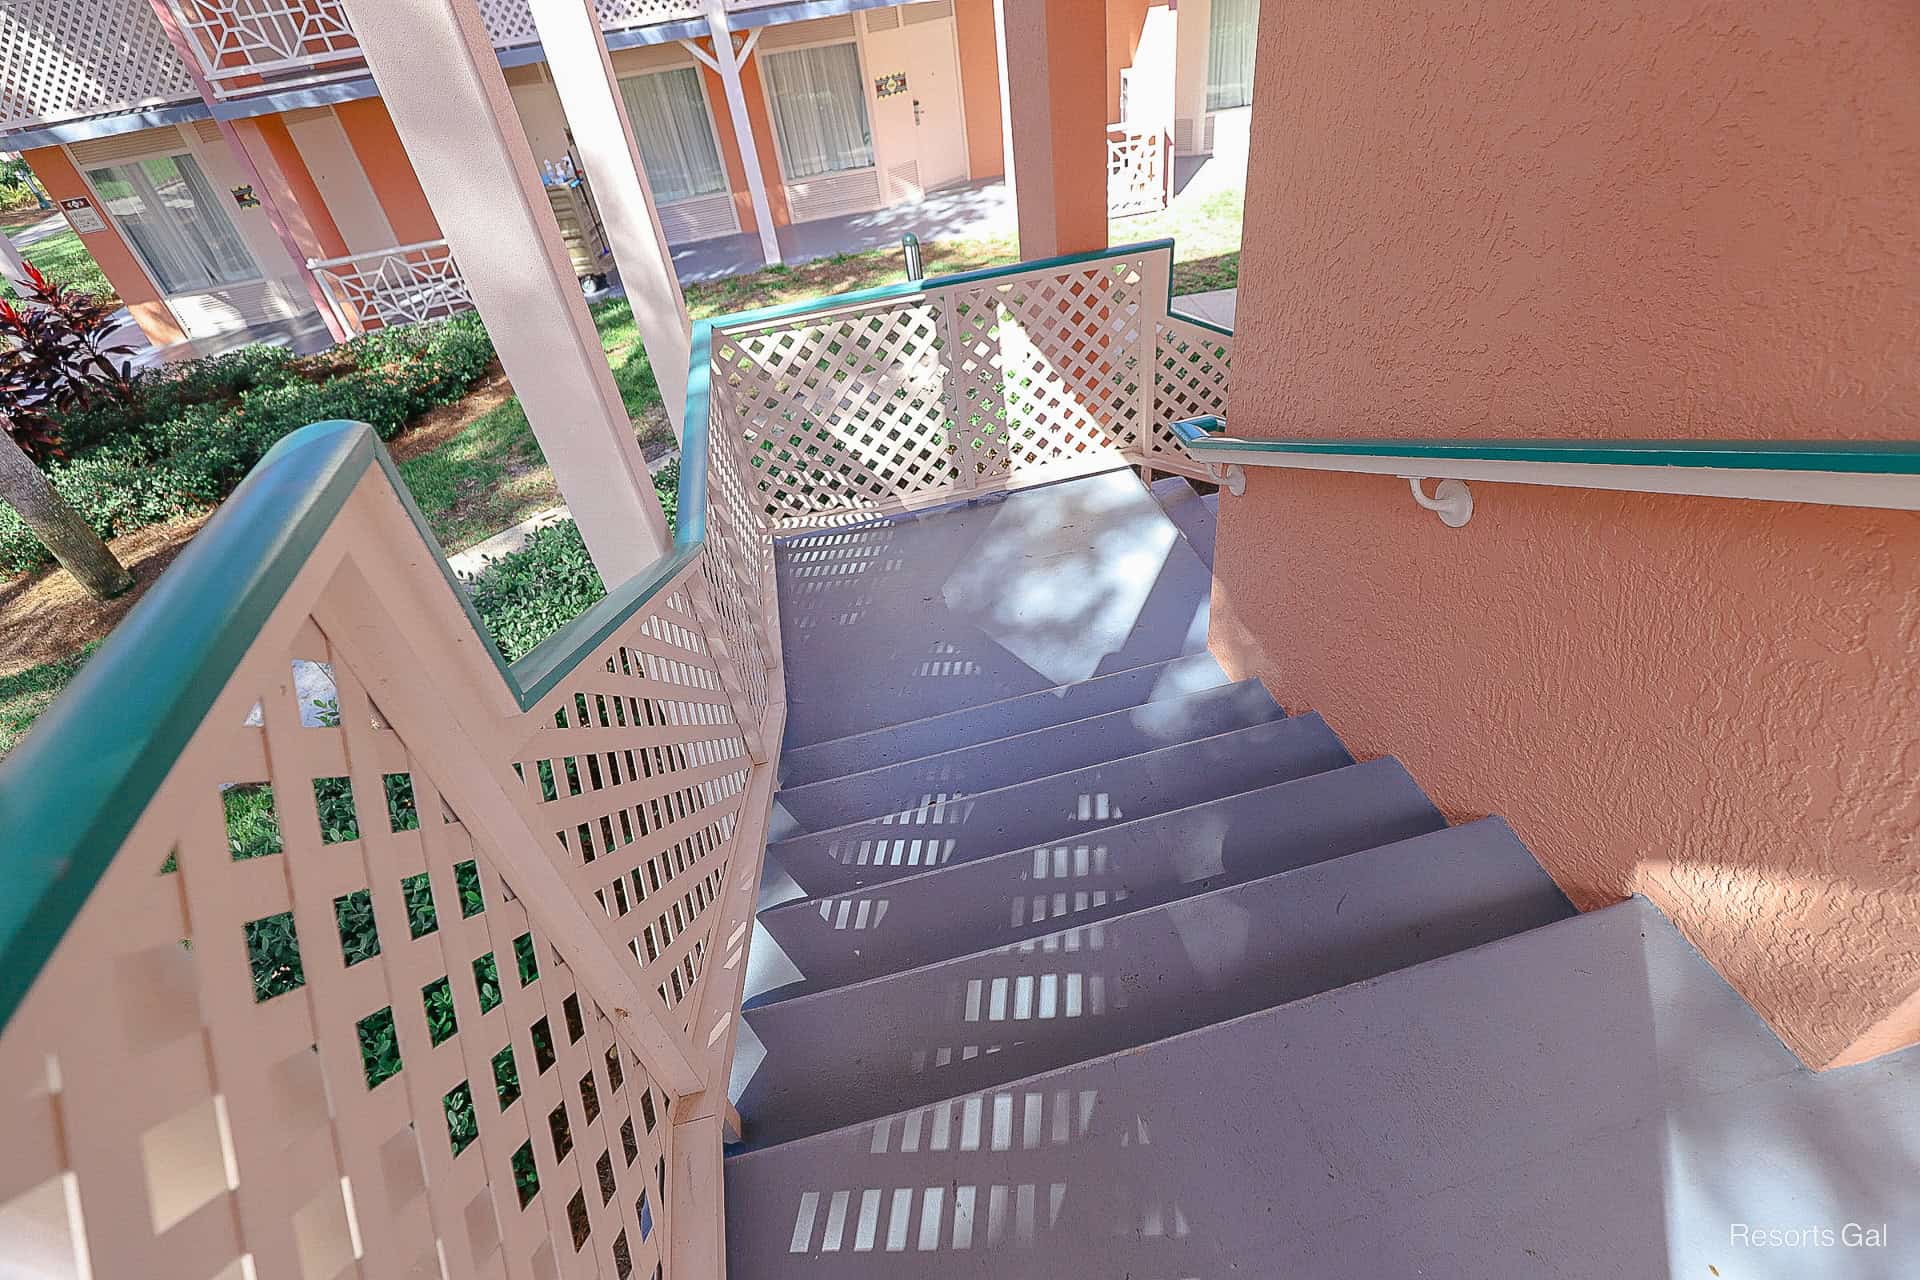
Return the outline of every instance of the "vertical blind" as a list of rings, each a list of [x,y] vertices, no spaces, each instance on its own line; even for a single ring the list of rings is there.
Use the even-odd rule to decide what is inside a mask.
[[[848,43],[761,54],[787,179],[795,180],[832,172],[868,168],[874,164],[871,135],[856,46]]]
[[[1210,111],[1245,106],[1252,100],[1255,40],[1257,32],[1258,0],[1212,0],[1210,20],[1207,107]]]
[[[727,184],[698,74],[693,68],[685,67],[620,79],[619,84],[639,148],[648,183],[656,203],[667,203],[723,191]]]
[[[163,293],[173,294],[259,278],[259,271],[192,154],[180,154],[90,170],[88,176],[107,209],[155,277]]]

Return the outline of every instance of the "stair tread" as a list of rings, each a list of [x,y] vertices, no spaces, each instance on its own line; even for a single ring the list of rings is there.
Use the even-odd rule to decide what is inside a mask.
[[[1192,1030],[1483,943],[1572,914],[1566,899],[1502,821],[1486,819],[1063,930],[1010,947],[1000,947],[757,1008],[745,1016],[766,1056],[738,1103],[754,1144],[786,1141]]]
[[[903,1258],[887,1250],[899,1232],[916,1277],[1304,1275],[1340,1280],[1396,1275],[1695,1275],[1728,1261],[1728,1223],[1887,1222],[1894,1241],[1920,1232],[1920,1205],[1909,1194],[1912,1155],[1920,1146],[1920,1049],[1828,1073],[1808,1073],[1651,905],[1638,898],[1242,1018],[1016,1081],[997,1090],[731,1157],[726,1162],[729,1273],[738,1276],[899,1276]],[[1867,1249],[1794,1250],[1795,1276],[1861,1276]]]
[[[776,840],[904,810],[932,792],[975,794],[1281,718],[1284,713],[1257,680],[1247,680],[1200,690],[1180,697],[1118,710],[800,786],[783,786],[778,795],[772,837]]]
[[[1201,561],[1210,569],[1213,567],[1218,505],[1218,493],[1200,494],[1184,477],[1172,476],[1155,481],[1150,488],[1162,508]]]
[[[774,551],[789,705],[784,746],[794,748],[1205,651],[1211,574],[1131,471],[1123,469],[843,529],[779,540]],[[849,696],[849,673],[857,673],[857,696]]]
[[[1441,829],[1446,823],[1397,760],[1380,758],[1112,826],[1090,838],[1025,848],[911,875],[867,889],[821,899],[799,899],[760,913],[750,954],[747,996],[784,999],[1043,934],[1068,924],[1100,919]]]
[[[812,896],[843,892],[938,865],[948,865],[1077,834],[1351,764],[1352,758],[1320,717],[1309,713],[959,798],[937,799],[904,814],[843,825],[769,845],[770,875],[790,877],[801,893]]]
[[[782,786],[798,786],[1072,721],[1231,683],[1210,654],[1204,652],[947,712],[792,749],[781,756]]]

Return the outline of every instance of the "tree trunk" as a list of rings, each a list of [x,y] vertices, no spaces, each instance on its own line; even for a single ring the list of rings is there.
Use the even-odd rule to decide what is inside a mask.
[[[0,415],[0,499],[14,508],[43,544],[95,598],[106,599],[121,594],[133,585],[132,577],[83,518],[55,491],[50,482],[13,438],[6,418]]]

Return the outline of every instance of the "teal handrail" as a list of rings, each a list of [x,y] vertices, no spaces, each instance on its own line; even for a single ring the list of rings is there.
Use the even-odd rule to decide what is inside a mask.
[[[1920,441],[1835,442],[1800,440],[1623,440],[1544,438],[1247,438],[1226,436],[1224,420],[1208,416],[1173,423],[1173,431],[1194,456],[1259,453],[1327,455],[1419,460],[1457,460],[1653,467],[1679,467],[1885,475],[1920,475]]]

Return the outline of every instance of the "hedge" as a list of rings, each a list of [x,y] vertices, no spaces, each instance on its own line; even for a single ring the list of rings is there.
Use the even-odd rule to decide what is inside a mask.
[[[520,549],[486,562],[485,567],[467,579],[471,597],[491,636],[509,662],[519,658],[607,594],[574,521],[564,520],[535,531]],[[678,462],[665,467],[653,480],[671,532],[677,518]]]
[[[392,439],[417,415],[460,398],[486,370],[495,353],[477,315],[470,313],[443,321],[376,331],[314,359],[300,360],[277,348],[259,345],[196,361],[143,381],[136,402],[68,413],[57,419],[70,457],[46,468],[54,486],[104,538],[218,504],[281,437],[311,422],[332,419],[365,420],[384,439]],[[0,505],[0,572],[15,574],[38,568],[52,559],[13,509]]]

